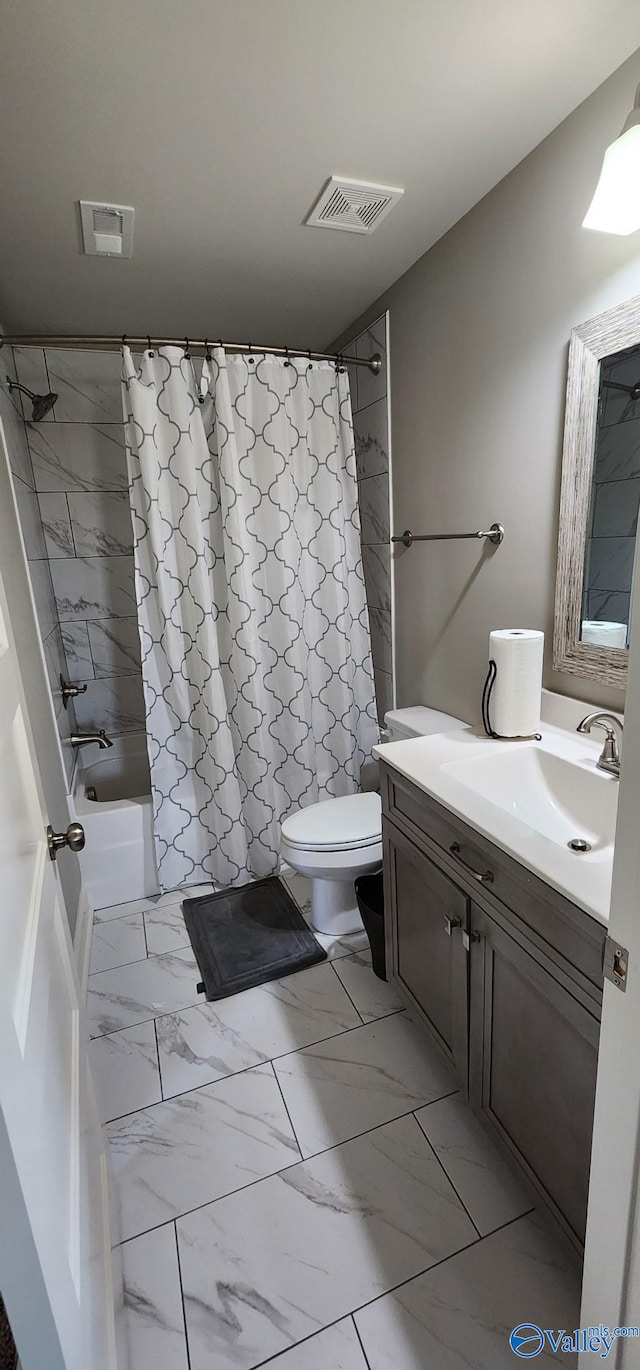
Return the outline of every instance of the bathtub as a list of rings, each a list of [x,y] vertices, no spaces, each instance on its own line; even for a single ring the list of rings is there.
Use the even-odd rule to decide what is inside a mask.
[[[145,733],[117,737],[109,750],[101,750],[92,744],[81,749],[74,787],[73,799],[76,817],[84,827],[86,843],[80,857],[83,878],[93,909],[144,898],[159,893],[155,858],[150,780]]]

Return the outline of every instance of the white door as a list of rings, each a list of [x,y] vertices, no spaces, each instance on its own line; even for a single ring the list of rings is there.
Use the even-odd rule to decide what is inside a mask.
[[[75,964],[56,866],[49,857],[46,837],[47,817],[16,650],[7,597],[14,571],[4,544],[0,546],[0,1285],[23,1370],[114,1370],[115,1358],[104,1145],[88,1069]],[[0,461],[3,456],[0,425]]]

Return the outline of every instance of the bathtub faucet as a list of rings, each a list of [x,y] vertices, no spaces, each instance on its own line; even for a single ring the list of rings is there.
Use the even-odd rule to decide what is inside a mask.
[[[71,734],[69,738],[70,744],[75,747],[79,747],[89,743],[96,743],[102,749],[110,748],[113,744],[112,740],[107,736],[104,729],[96,733],[76,734]]]

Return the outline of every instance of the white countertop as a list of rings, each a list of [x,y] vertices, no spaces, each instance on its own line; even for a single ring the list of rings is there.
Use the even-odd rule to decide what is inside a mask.
[[[618,781],[595,769],[604,735],[585,736],[542,722],[540,742],[497,741],[486,737],[481,729],[468,729],[378,745],[374,754],[602,924],[608,924]],[[594,846],[589,853],[575,854],[566,845],[568,838],[587,836]]]

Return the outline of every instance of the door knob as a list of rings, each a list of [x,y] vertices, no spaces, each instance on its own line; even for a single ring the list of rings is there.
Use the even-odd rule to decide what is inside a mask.
[[[71,822],[65,833],[55,833],[49,824],[47,828],[47,840],[50,859],[55,862],[58,850],[66,846],[75,852],[81,851],[85,845],[85,834],[82,825],[78,822]]]

